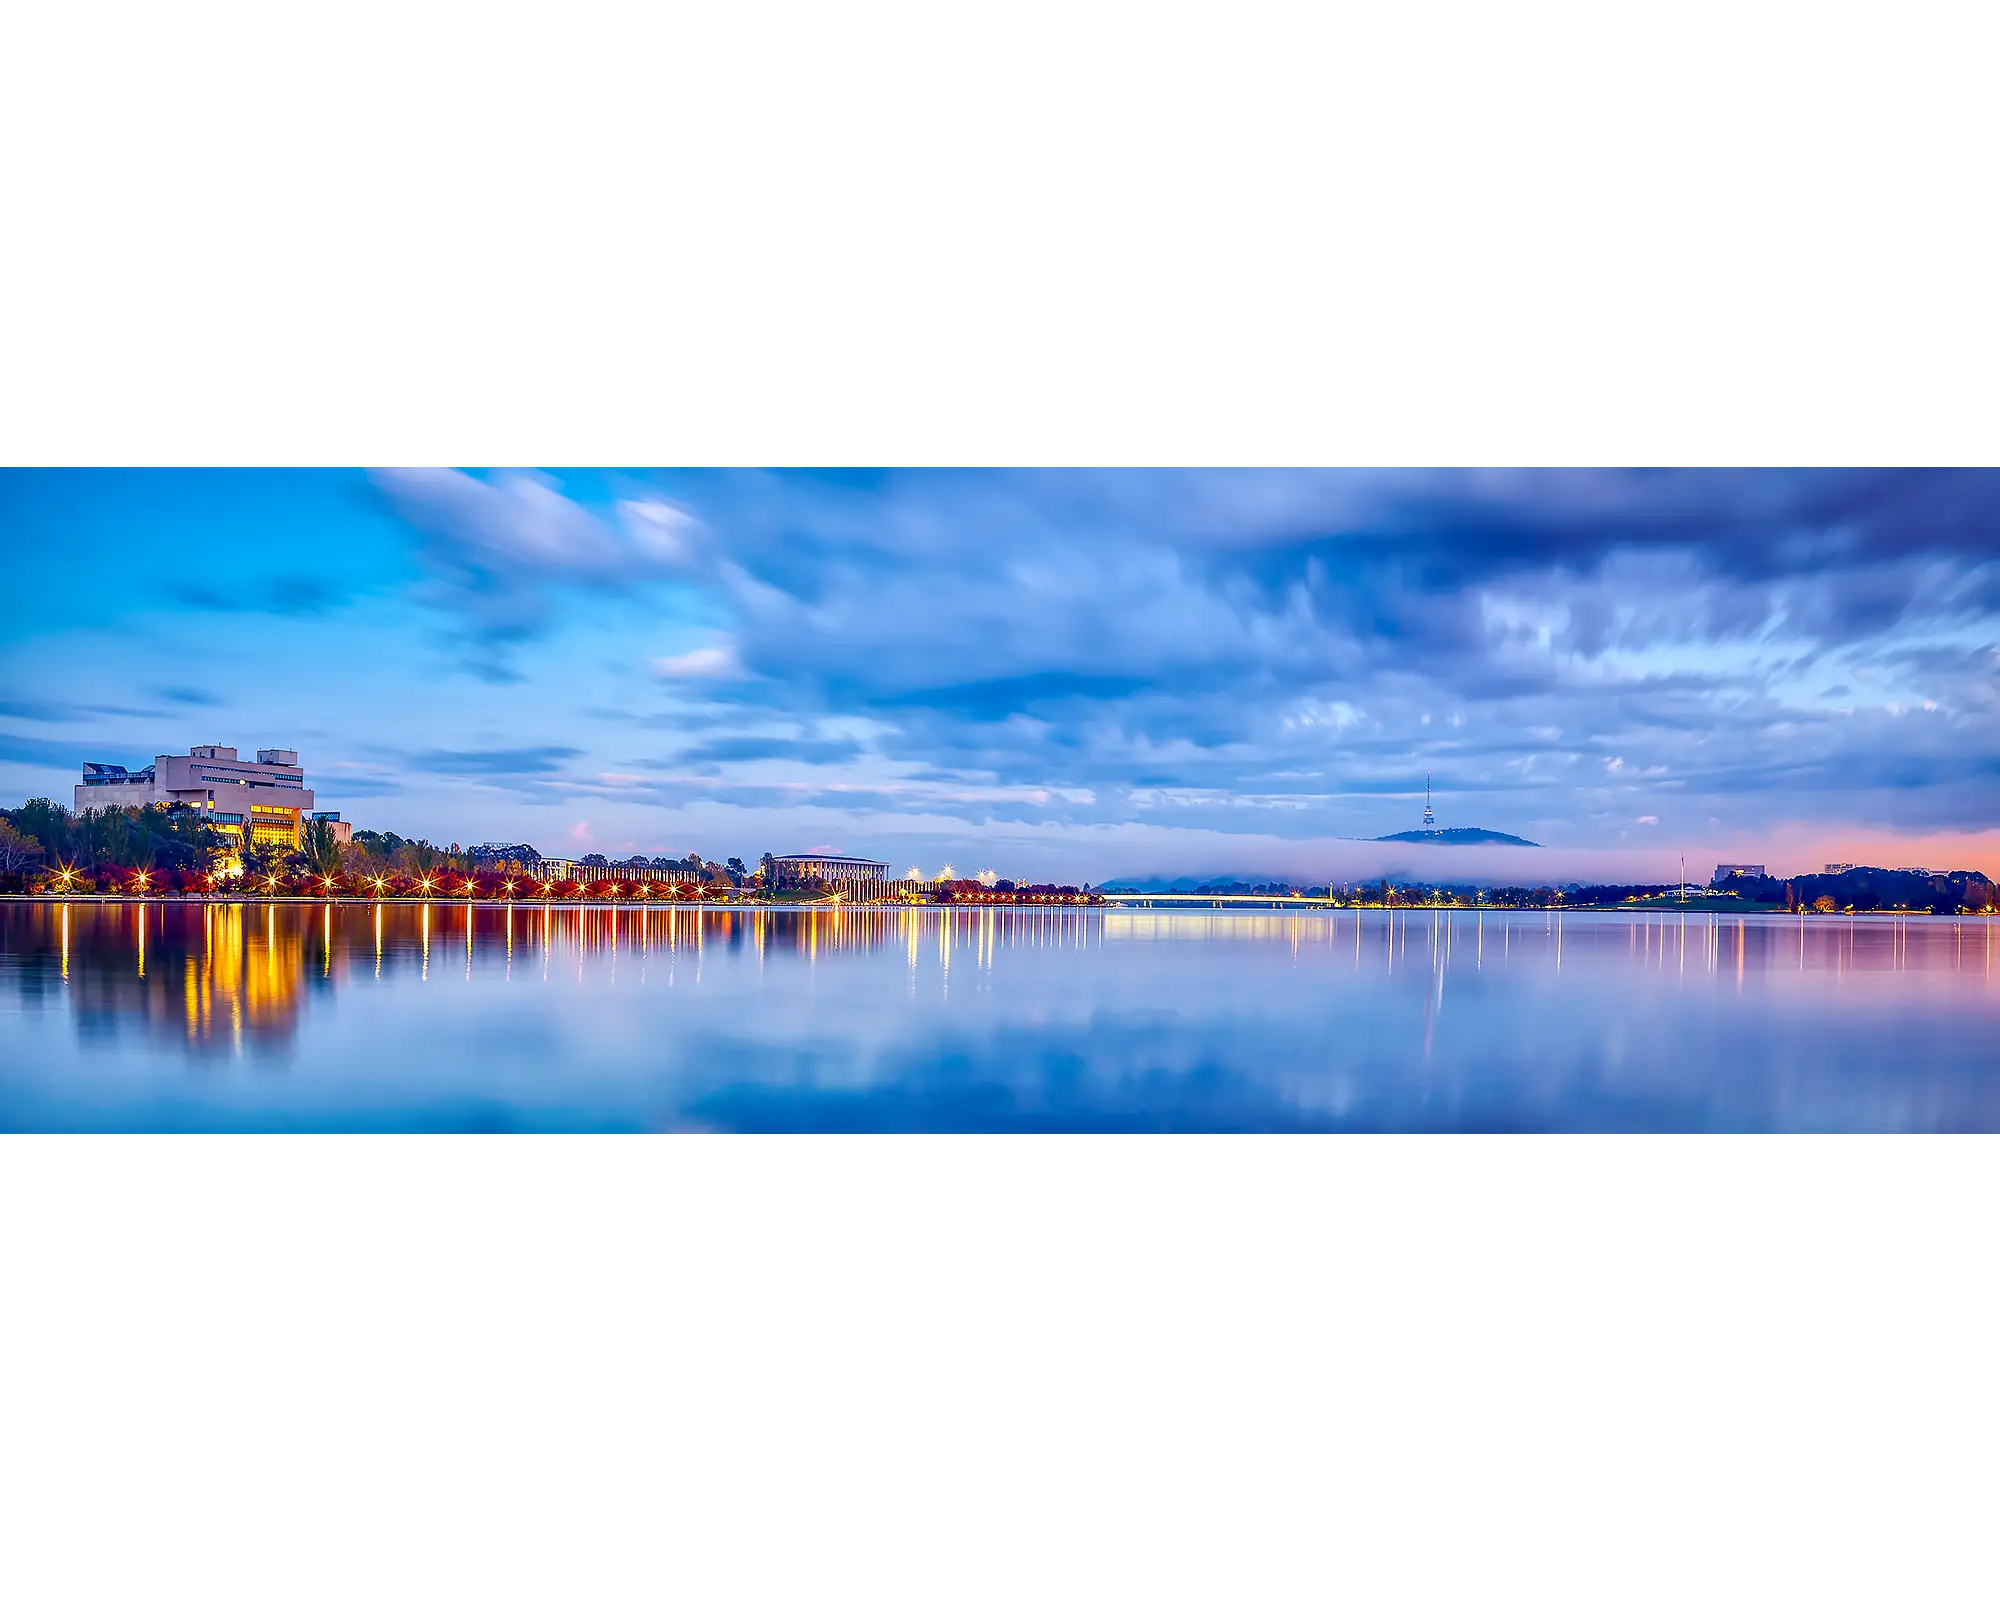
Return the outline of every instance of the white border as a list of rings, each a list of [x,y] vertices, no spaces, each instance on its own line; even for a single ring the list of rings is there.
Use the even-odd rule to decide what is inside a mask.
[[[1988,1234],[2000,1187],[1985,1141],[1958,1139],[889,1139],[191,1139],[9,1140],[0,1169],[8,1314],[0,1323],[8,1425],[0,1437],[0,1587],[16,1595],[1126,1594],[1938,1595],[1989,1591],[2000,1565],[1985,1531],[1985,1464],[2000,1416]]]
[[[360,3],[334,15],[242,4],[20,8],[6,25],[0,149],[9,152],[0,458],[15,464],[1366,464],[1939,464],[1993,459],[1989,375],[2000,366],[2000,214],[1991,204],[1993,8],[1917,1],[1884,13],[1757,0],[1616,13],[1574,0],[1411,7],[1263,4],[1211,9],[1029,0],[999,13],[862,1],[845,7],[567,7],[561,17],[473,5]]]

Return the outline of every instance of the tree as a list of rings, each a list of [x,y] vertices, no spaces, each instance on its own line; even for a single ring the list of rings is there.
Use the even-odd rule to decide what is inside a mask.
[[[443,852],[426,840],[404,840],[394,851],[395,865],[402,871],[417,877],[429,875],[439,867],[443,859]]]
[[[70,849],[71,815],[66,808],[46,798],[34,798],[7,815],[13,826],[29,839],[39,844],[46,854],[53,856],[65,853]]]
[[[274,874],[289,853],[284,846],[269,840],[245,839],[239,849],[239,857],[245,876],[262,879]]]
[[[207,870],[219,839],[201,812],[186,804],[166,803],[157,805],[144,815],[145,824],[152,837],[152,853],[156,865],[175,870]]]
[[[36,839],[22,832],[12,822],[0,817],[0,872],[9,873],[24,872],[40,862],[45,854],[44,848]]]
[[[341,849],[335,837],[333,824],[325,819],[312,819],[303,829],[301,847],[295,853],[295,860],[318,876],[330,876],[342,869]]]

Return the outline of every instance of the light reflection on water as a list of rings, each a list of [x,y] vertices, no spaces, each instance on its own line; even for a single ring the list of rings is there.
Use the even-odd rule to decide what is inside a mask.
[[[0,1128],[1447,1129],[1989,1129],[2000,1125],[1994,919],[1877,919],[1515,913],[596,908],[449,905],[0,905]]]

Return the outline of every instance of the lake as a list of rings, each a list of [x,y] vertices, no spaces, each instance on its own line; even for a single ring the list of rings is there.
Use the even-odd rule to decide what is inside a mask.
[[[1988,1130],[2000,1125],[1994,919],[1341,911],[572,908],[495,906],[12,902],[0,906],[0,1128],[15,1130],[1887,1130]]]

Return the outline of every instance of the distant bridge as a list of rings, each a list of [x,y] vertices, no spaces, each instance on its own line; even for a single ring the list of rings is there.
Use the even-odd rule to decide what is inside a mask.
[[[1331,898],[1285,894],[1218,894],[1097,891],[1103,900],[1130,908],[1149,908],[1155,906],[1205,905],[1217,908],[1233,905],[1251,905],[1267,907],[1306,907],[1333,908],[1336,903]]]

